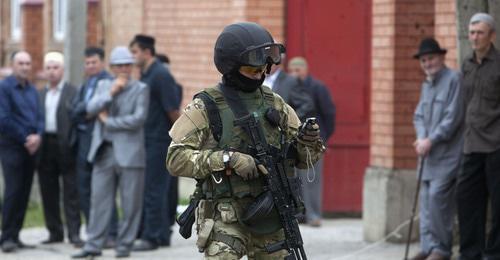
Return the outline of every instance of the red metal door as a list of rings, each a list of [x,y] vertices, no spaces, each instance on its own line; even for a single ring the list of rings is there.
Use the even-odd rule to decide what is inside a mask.
[[[337,108],[336,132],[329,141],[325,159],[323,190],[323,210],[329,213],[352,212],[361,212],[362,204],[362,186],[364,173],[369,161],[369,124],[370,92],[371,0],[288,0],[287,5],[287,21],[286,29],[287,57],[303,56],[308,60],[311,74],[326,83],[331,93]]]

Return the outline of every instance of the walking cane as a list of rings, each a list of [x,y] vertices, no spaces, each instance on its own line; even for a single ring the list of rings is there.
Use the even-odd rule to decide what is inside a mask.
[[[423,168],[424,156],[419,156],[418,175],[418,180],[414,200],[412,211],[409,228],[408,236],[406,244],[405,255],[404,260],[408,260],[408,256],[411,239],[413,225],[418,199],[419,192],[421,183]]]

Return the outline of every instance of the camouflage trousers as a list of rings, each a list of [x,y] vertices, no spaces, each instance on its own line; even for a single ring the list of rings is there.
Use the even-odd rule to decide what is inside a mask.
[[[228,210],[227,204],[222,203],[217,205],[216,209],[213,215],[213,219],[208,219],[210,232],[205,230],[206,242],[203,247],[205,255],[205,259],[210,260],[234,260],[242,258],[245,254],[251,260],[255,259],[262,260],[281,260],[289,253],[285,250],[281,250],[270,254],[265,251],[265,246],[280,241],[284,240],[284,234],[282,229],[270,234],[262,235],[257,235],[248,231],[243,225],[239,223],[234,211]],[[203,229],[198,231],[198,241],[203,235]],[[207,219],[205,219],[205,224],[207,223]]]
[[[284,239],[284,234],[282,230],[276,232],[268,235],[254,235],[242,229],[241,225],[237,223],[233,224],[226,224],[221,221],[215,221],[213,234],[224,234],[229,236],[234,239],[238,239],[244,246],[242,250],[238,250],[221,241],[213,240],[218,236],[213,236],[208,240],[206,249],[205,250],[205,259],[210,260],[234,260],[242,258],[244,254],[247,255],[248,259],[273,260],[283,259],[288,253],[284,250],[269,254],[264,250],[264,246]]]

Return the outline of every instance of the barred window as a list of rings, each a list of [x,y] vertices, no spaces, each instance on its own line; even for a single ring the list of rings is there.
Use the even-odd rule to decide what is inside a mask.
[[[21,1],[19,0],[11,0],[10,5],[11,16],[11,20],[10,24],[11,26],[10,30],[11,34],[11,39],[15,41],[19,41],[21,38],[22,29],[21,26]]]
[[[53,36],[57,41],[61,41],[64,39],[65,35],[66,26],[67,4],[67,0],[53,0]]]

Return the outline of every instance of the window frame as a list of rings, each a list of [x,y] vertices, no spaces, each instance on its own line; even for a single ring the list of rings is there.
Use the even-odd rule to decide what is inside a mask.
[[[67,26],[66,27],[67,17],[67,1],[69,0],[53,0],[52,3],[53,4],[52,9],[52,21],[53,37],[55,40],[60,42],[64,40]]]
[[[10,25],[10,35],[12,40],[15,41],[20,41],[22,36],[22,27],[21,4],[21,0],[11,0],[10,3],[10,18],[11,16]]]

